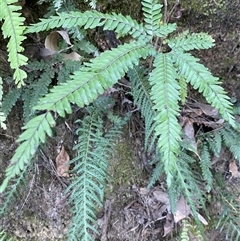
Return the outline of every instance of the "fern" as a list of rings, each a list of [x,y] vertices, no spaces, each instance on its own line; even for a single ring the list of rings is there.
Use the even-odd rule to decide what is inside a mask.
[[[119,117],[110,116],[110,120],[113,121],[113,126],[105,134],[104,131],[103,114],[107,112],[106,106],[110,103],[105,98],[97,101],[94,105],[87,108],[88,114],[84,119],[80,121],[80,127],[77,131],[77,135],[79,136],[78,144],[74,147],[78,152],[77,156],[70,162],[75,164],[73,171],[76,175],[75,179],[72,184],[68,187],[67,191],[72,190],[70,201],[74,204],[74,216],[72,224],[70,228],[69,235],[70,240],[94,240],[91,233],[97,233],[96,227],[96,216],[93,207],[98,207],[102,205],[105,184],[108,178],[107,170],[108,164],[108,160],[112,151],[112,146],[121,132],[120,131],[125,121]]]
[[[216,228],[217,228],[221,227],[221,231],[224,229],[226,232],[226,240],[231,240],[235,241],[239,240],[240,236],[240,231],[239,224],[240,220],[239,215],[239,204],[238,204],[233,200],[228,200],[224,197],[222,197],[224,201],[224,209],[221,215],[217,225]]]
[[[182,227],[180,237],[180,241],[190,241],[190,239],[188,233],[190,225],[186,220],[183,220],[182,223]]]
[[[59,13],[58,16],[53,16],[49,19],[41,19],[41,22],[30,27],[28,27],[25,33],[30,33],[44,31],[51,29],[60,27],[67,28],[72,28],[76,26],[83,27],[86,29],[90,29],[102,26],[104,25],[104,30],[113,30],[122,36],[122,35],[129,34],[135,38],[139,38],[144,39],[146,36],[146,32],[145,32],[142,24],[139,24],[129,16],[125,17],[122,15],[113,13],[112,15],[108,14],[103,14],[99,12],[93,10],[91,11],[87,11],[83,13],[79,12]]]
[[[99,52],[96,46],[95,46],[87,40],[85,39],[87,35],[87,32],[83,29],[78,28],[80,27],[76,27],[68,29],[69,35],[70,33],[75,40],[76,38],[76,41],[74,41],[74,49],[76,49],[84,52],[85,53],[89,54],[93,54],[93,56],[98,56],[99,54]]]
[[[207,184],[206,187],[207,192],[211,192],[210,191],[212,188],[212,174],[210,170],[211,166],[211,160],[210,151],[208,149],[207,143],[203,143],[200,154],[200,165],[202,172],[203,177]]]
[[[10,179],[16,175],[19,175],[21,170],[24,168],[24,164],[30,160],[37,149],[40,143],[41,142],[45,142],[46,134],[51,137],[52,133],[51,127],[55,126],[55,121],[50,113],[48,112],[38,116],[29,121],[24,128],[25,130],[20,136],[17,141],[22,143],[16,150],[14,155],[11,160],[10,166],[6,170],[6,177],[3,182],[0,188],[0,192],[3,192],[7,186]]]
[[[203,94],[209,104],[218,109],[223,118],[227,121],[234,127],[236,127],[235,121],[232,112],[232,105],[229,100],[229,98],[226,93],[223,89],[219,84],[218,78],[212,76],[208,69],[201,64],[198,63],[198,59],[189,54],[178,51],[171,51],[173,61],[175,61],[177,66],[180,70],[180,74],[184,76],[187,82],[191,84],[194,89],[198,89],[199,92]]]
[[[197,241],[202,241],[204,240],[196,225],[191,224],[188,220],[184,219],[182,222],[182,227],[179,241],[189,241],[193,239]],[[191,236],[195,236],[193,237],[191,239]]]
[[[161,11],[162,5],[161,6],[158,2],[158,0],[144,0],[142,1],[143,9],[142,7],[144,18],[145,23],[145,27],[146,29],[148,34],[153,37],[154,36],[156,31],[159,30],[160,25],[160,21],[162,17]]]
[[[240,208],[239,203],[237,200],[236,194],[233,189],[232,193],[227,193],[226,189],[225,188],[222,184],[222,182],[221,177],[216,176],[215,181],[216,179],[216,187],[215,191],[217,192],[218,196],[216,201],[221,203],[222,205],[222,211],[219,218],[217,225],[216,223],[216,228],[221,230],[219,231],[225,231],[226,236],[226,240],[231,240],[235,241],[239,240],[240,236],[240,231],[239,224],[240,220],[239,213]]]
[[[2,111],[4,112],[5,116],[8,116],[13,107],[16,103],[20,96],[22,92],[22,89],[20,88],[13,88],[13,90],[12,88],[4,98],[2,104]]]
[[[63,0],[54,0],[53,2],[55,10],[57,11],[55,12],[58,12],[60,8],[61,8],[63,4]]]
[[[50,94],[40,101],[39,104],[34,108],[37,110],[54,110],[61,116],[65,116],[65,111],[70,114],[71,112],[70,102],[75,103],[80,107],[87,105],[91,102],[96,99],[98,95],[103,93],[104,89],[111,87],[114,84],[127,72],[129,68],[132,68],[134,64],[137,64],[140,57],[145,58],[152,50],[149,46],[149,49],[144,42],[134,42],[117,47],[110,51],[106,51],[96,58],[90,61],[92,63],[86,63],[86,67],[75,72],[73,76],[71,76],[71,84],[68,82],[60,85],[52,89]]]
[[[47,93],[52,74],[45,83],[43,78],[38,84],[30,74],[29,89],[23,91],[24,101],[29,107],[27,117],[40,112],[41,114],[31,119],[24,127],[24,131],[17,140],[20,144],[11,160],[10,166],[6,170],[6,177],[0,189],[0,193],[5,189],[10,179],[21,172],[25,163],[28,163],[40,144],[46,140],[46,135],[51,136],[51,129],[56,124],[52,114],[63,116],[72,112],[72,104],[82,107],[95,103],[87,109],[89,113],[81,122],[81,126],[78,131],[79,143],[76,147],[79,155],[71,161],[75,164],[74,171],[76,177],[68,190],[72,190],[71,200],[73,204],[74,219],[69,232],[69,240],[93,240],[91,234],[96,232],[95,221],[95,206],[101,204],[103,197],[103,190],[107,177],[107,160],[110,154],[110,148],[113,141],[119,133],[121,119],[108,115],[109,120],[115,125],[105,134],[103,130],[103,117],[107,112],[104,108],[105,104],[97,104],[96,100],[107,88],[111,87],[128,72],[132,85],[132,93],[136,103],[145,119],[146,129],[145,149],[151,152],[156,143],[156,168],[153,173],[150,184],[154,184],[164,169],[167,179],[167,183],[172,211],[176,211],[176,203],[180,195],[184,195],[190,206],[198,227],[203,230],[196,214],[199,206],[204,207],[204,199],[201,187],[201,176],[192,167],[196,166],[196,161],[188,153],[182,142],[182,131],[178,119],[180,112],[180,101],[184,102],[186,97],[188,83],[199,91],[213,107],[217,108],[222,116],[232,127],[220,131],[221,138],[216,137],[216,150],[220,150],[221,140],[229,147],[236,157],[240,158],[236,143],[230,141],[229,137],[239,138],[234,129],[237,125],[233,116],[232,106],[226,93],[220,85],[219,79],[212,76],[208,69],[198,62],[199,60],[185,51],[196,49],[207,49],[213,45],[213,39],[207,34],[190,34],[186,32],[175,38],[170,39],[166,37],[176,29],[176,24],[162,24],[161,5],[155,0],[142,0],[145,24],[141,24],[129,17],[114,13],[110,14],[104,14],[94,10],[85,12],[67,11],[61,12],[47,19],[41,19],[40,22],[27,28],[24,34],[38,32],[56,28],[70,29],[71,34],[77,28],[76,35],[72,35],[78,43],[86,34],[85,30],[101,27],[105,30],[114,30],[119,36],[130,35],[131,41],[105,52],[83,64],[80,68],[73,69],[74,73],[64,81],[64,74],[58,76],[59,83]],[[207,183],[210,191],[211,185],[209,149],[206,145],[200,163],[204,179]],[[153,41],[159,38],[164,38],[163,42],[170,46],[170,51],[166,53],[156,50]],[[153,68],[145,72],[141,66],[146,66],[146,61],[138,61],[149,57],[153,60]],[[85,52],[98,55],[91,44],[90,49]],[[40,75],[44,77],[46,73],[44,66]],[[35,88],[30,99],[26,96]],[[36,105],[39,96],[43,96]],[[54,2],[61,5],[61,1]],[[81,49],[80,44],[75,47]],[[88,41],[83,45],[88,46]]]
[[[0,241],[14,241],[13,238],[9,238],[5,231],[1,230],[0,233]]]
[[[188,30],[184,32],[177,37],[176,38],[167,40],[169,47],[175,51],[188,51],[196,49],[198,50],[201,49],[207,49],[213,47],[213,43],[214,41],[211,36],[205,33],[195,33],[189,34]]]
[[[89,2],[89,5],[92,9],[96,9],[97,0],[84,0],[85,2]]]
[[[154,108],[157,112],[155,119],[157,125],[155,129],[155,135],[160,136],[157,144],[159,149],[162,154],[162,160],[164,163],[164,169],[167,176],[167,182],[169,188],[171,185],[171,180],[175,171],[176,164],[177,160],[177,156],[179,151],[179,143],[181,139],[181,128],[178,122],[177,117],[179,114],[179,109],[178,102],[180,98],[179,95],[179,91],[180,87],[176,79],[177,74],[173,64],[169,55],[160,53],[156,57],[154,63],[154,68],[150,76],[149,81],[152,87],[151,98],[154,103],[153,110]]]
[[[240,161],[240,157],[239,142],[240,134],[232,129],[230,126],[226,125],[225,128],[221,129],[220,132],[221,135],[225,145],[227,146],[237,160]]]
[[[183,76],[179,76],[179,81],[178,79],[180,88],[180,95],[181,103],[183,106],[186,102],[187,94],[187,83],[184,77]]]
[[[215,153],[213,154],[217,156],[219,155],[223,145],[222,137],[220,133],[220,131],[214,131],[213,136],[213,138],[209,138],[209,140],[207,139],[209,141],[207,141],[209,145],[209,147],[212,153]]]
[[[23,25],[24,21],[24,17],[20,17],[20,13],[17,11],[21,10],[21,6],[13,5],[18,1],[14,0],[2,0],[0,7],[1,11],[0,12],[0,21],[4,20],[2,27],[3,34],[4,38],[10,38],[7,46],[9,54],[8,60],[12,69],[15,69],[14,75],[15,83],[20,87],[25,84],[23,80],[27,77],[26,72],[19,67],[27,64],[27,57],[19,53],[23,51],[23,47],[21,47],[22,41],[26,38],[23,34],[25,28]]]
[[[143,68],[139,68],[135,67],[127,72],[131,82],[131,91],[134,98],[134,102],[140,109],[141,113],[144,118],[145,122],[145,150],[149,152],[149,153],[153,151],[154,144],[156,141],[156,135],[154,135],[154,130],[156,126],[156,122],[154,121],[156,114],[154,110],[153,112],[152,106],[153,108],[153,103],[150,96],[150,86],[148,80],[147,82],[146,72]]]
[[[54,78],[54,74],[53,72],[49,70],[41,74],[41,76],[38,80],[33,83],[31,83],[30,87],[26,89],[23,93],[24,107],[24,116],[25,122],[29,121],[34,113],[33,107],[36,105],[40,97],[42,97],[46,94],[48,93],[48,88],[52,81],[53,76]]]
[[[183,194],[187,202],[190,207],[195,221],[199,231],[203,237],[205,237],[202,223],[199,220],[197,210],[198,212],[199,207],[203,208],[206,212],[204,192],[201,188],[201,178],[198,172],[191,168],[195,161],[193,158],[184,152],[180,152],[179,159],[176,166],[176,172],[172,182],[173,188],[170,189],[169,193],[170,202],[173,212],[175,212],[176,202],[179,193]],[[170,194],[175,194],[171,196]]]
[[[32,164],[30,161],[28,164],[24,166],[24,167],[18,176],[13,180],[12,185],[9,185],[6,190],[5,193],[4,202],[2,206],[1,204],[0,211],[0,216],[1,218],[4,214],[5,215],[10,212],[9,205],[10,207],[13,202],[19,198],[19,192],[20,188],[28,189],[27,188],[28,185],[27,182],[29,175],[29,171],[32,166]]]

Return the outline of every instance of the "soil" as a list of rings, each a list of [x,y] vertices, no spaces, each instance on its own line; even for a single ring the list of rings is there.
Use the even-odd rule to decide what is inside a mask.
[[[96,240],[105,241],[109,240],[113,241],[176,240],[182,225],[177,225],[171,229],[171,233],[166,235],[166,211],[168,207],[166,193],[166,185],[164,177],[153,187],[149,190],[146,189],[150,176],[151,168],[143,151],[142,121],[140,115],[136,112],[125,127],[122,135],[117,142],[113,156],[110,162],[109,172],[114,176],[113,181],[108,184],[103,207],[98,213],[99,235]],[[0,225],[13,240],[46,241],[59,240],[67,240],[66,236],[71,217],[70,205],[65,190],[71,181],[69,177],[59,177],[56,170],[55,161],[58,154],[58,145],[63,143],[71,159],[76,154],[72,151],[75,141],[74,131],[76,127],[73,122],[79,117],[72,115],[63,122],[59,121],[53,136],[39,151],[28,166],[28,174],[25,182],[18,191],[9,211],[0,221]],[[188,4],[183,3],[183,9],[181,17],[177,21],[180,31],[188,29],[192,32],[208,32],[215,40],[215,47],[211,49],[193,53],[217,76],[223,81],[223,85],[227,90],[234,103],[240,103],[240,63],[239,59],[240,41],[239,37],[240,27],[240,16],[237,10],[240,6],[239,1],[204,1],[204,5],[196,1],[192,1]],[[21,110],[21,102],[13,110],[7,120],[7,131],[0,130],[0,164],[2,172],[0,174],[0,183],[4,177],[3,171],[7,166],[9,161],[18,144],[16,140],[21,132],[22,123]],[[238,179],[228,181],[227,175],[229,162],[233,159],[226,150],[215,166],[216,170],[225,176],[228,187],[236,187],[235,192],[240,193]],[[207,239],[211,241],[218,240],[227,240],[225,234],[213,228],[212,222],[206,229]],[[209,204],[211,219],[216,219],[222,207],[217,202]],[[2,68],[3,64],[6,65],[6,58],[1,58],[6,52],[2,49],[0,59],[0,74],[7,75],[6,67]],[[107,5],[101,4],[102,8],[107,11],[109,7],[109,2],[113,2],[114,7],[118,1],[108,1]],[[195,231],[191,240],[202,240]],[[0,194],[0,204],[4,205],[4,194]],[[139,11],[133,11],[129,14],[137,14],[141,18]],[[36,17],[28,13],[30,21]],[[32,6],[28,5],[27,10],[31,10]],[[174,217],[168,217],[171,222]],[[12,88],[8,86],[5,91]],[[193,97],[196,93],[190,93]]]

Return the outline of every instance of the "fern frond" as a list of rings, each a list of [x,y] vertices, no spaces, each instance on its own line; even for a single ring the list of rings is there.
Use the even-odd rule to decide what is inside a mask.
[[[190,226],[189,222],[184,219],[183,221],[182,219],[182,227],[180,237],[180,241],[190,241],[189,235],[188,234]]]
[[[200,232],[199,231],[197,226],[192,224],[186,219],[185,219],[183,220],[182,221],[182,227],[180,236],[180,240],[178,241],[189,241],[193,239],[196,241],[204,241],[203,237],[202,237]],[[190,237],[193,236],[195,237]]]
[[[164,169],[167,176],[167,182],[169,188],[171,185],[171,180],[175,171],[176,164],[177,160],[177,156],[179,151],[179,143],[181,140],[181,128],[178,122],[177,117],[179,114],[179,109],[178,102],[180,98],[179,93],[180,86],[176,80],[177,74],[173,64],[169,55],[167,54],[159,53],[155,59],[154,63],[154,67],[155,67],[150,75],[149,81],[152,87],[151,92],[151,98],[154,103],[153,109],[157,112],[155,119],[157,125],[155,129],[155,133],[159,138],[157,145],[162,156],[162,160],[164,163]]]
[[[7,116],[8,116],[13,107],[16,103],[20,96],[21,96],[22,90],[21,88],[13,88],[13,90],[12,88],[4,98],[2,104],[2,110],[7,118]]]
[[[148,188],[152,187],[163,173],[164,173],[164,164],[161,160],[160,154],[158,153],[156,153],[156,155],[154,159],[150,162],[151,165],[155,164],[156,165],[154,169],[150,179],[148,183]],[[173,189],[174,188],[170,189],[173,190]]]
[[[187,83],[183,76],[180,75],[178,79],[180,88],[180,97],[182,105],[183,105],[186,103],[187,93],[187,89],[188,91],[187,87]]]
[[[174,49],[174,51],[189,51],[195,49],[206,49],[210,48],[214,46],[214,39],[209,35],[205,33],[191,33],[190,35],[188,31],[185,31],[185,32],[179,35],[179,36],[172,39],[167,40],[167,42],[170,48]]]
[[[50,94],[46,95],[46,97],[40,100],[39,104],[34,108],[37,110],[54,110],[61,116],[65,116],[65,111],[70,114],[71,112],[70,102],[75,103],[80,107],[87,105],[97,98],[98,95],[103,93],[105,88],[106,89],[110,87],[117,82],[120,78],[124,76],[128,69],[132,68],[134,64],[137,64],[140,58],[145,58],[152,51],[152,47],[147,45],[143,42],[131,42],[131,43],[122,45],[109,51],[106,51],[96,58],[85,64],[87,66],[75,72],[73,76],[71,76],[71,80],[52,89]]]
[[[64,28],[72,28],[77,26],[82,27],[86,29],[92,29],[100,26],[104,26],[104,30],[113,30],[117,33],[122,36],[123,35],[130,34],[132,37],[144,39],[146,37],[146,33],[144,29],[142,24],[138,24],[136,20],[133,20],[130,16],[126,16],[126,17],[121,14],[115,14],[117,13],[109,14],[104,14],[94,10],[90,11],[83,12],[79,12],[59,13],[58,16],[53,16],[47,19],[41,19],[41,22],[28,27],[25,33],[31,33],[38,32],[61,27]]]
[[[159,4],[158,1],[159,0],[142,0],[141,3],[143,6],[142,8],[144,17],[145,27],[147,31],[147,32],[152,38],[155,34],[155,31],[159,28],[161,19],[162,18],[161,9],[163,5]]]
[[[208,141],[209,148],[214,155],[217,156],[219,155],[223,145],[222,137],[220,133],[220,131],[214,131],[213,133],[213,137],[211,136],[206,138],[207,143]]]
[[[202,181],[201,181],[199,173],[193,170],[192,170],[191,166],[195,161],[193,158],[186,153],[182,151],[179,154],[178,161],[177,161],[175,169],[176,169],[176,173],[173,179],[173,187],[177,190],[172,190],[171,191],[172,187],[170,187],[169,193],[173,192],[181,193],[181,195],[183,194],[187,202],[191,209],[193,216],[198,227],[202,234],[203,234],[203,228],[198,218],[197,212],[199,208],[200,205],[205,211],[205,197],[204,199],[205,192],[202,191],[201,186]],[[171,194],[170,196],[169,194],[170,202],[174,204],[177,201],[175,200],[176,196],[173,196],[174,199],[171,198]],[[175,212],[175,206],[170,206],[173,208],[173,212]]]
[[[87,34],[86,30],[80,28],[80,27],[77,26],[69,29],[68,28],[68,33],[71,34],[73,39],[77,40],[78,41],[74,41],[74,49],[79,49],[84,52],[89,54],[93,54],[95,57],[99,55],[99,52],[97,47],[95,46],[90,42],[86,39]]]
[[[28,185],[27,185],[29,177],[29,167],[31,167],[32,163],[30,162],[26,164],[21,171],[17,177],[12,180],[11,185],[9,185],[6,189],[4,193],[4,201],[0,208],[0,217],[9,213],[10,212],[9,208],[19,196],[20,188],[22,188],[26,190]]]
[[[24,107],[23,105],[24,113],[24,119],[25,123],[28,122],[34,113],[33,107],[36,105],[39,100],[39,98],[45,96],[48,92],[49,85],[50,85],[54,76],[54,72],[50,71],[45,71],[47,72],[42,73],[40,78],[36,81],[30,85],[30,89],[26,89],[23,91],[23,95]]]
[[[203,177],[207,184],[206,187],[207,192],[211,192],[210,191],[212,187],[213,182],[212,178],[212,174],[210,170],[211,166],[211,159],[210,150],[208,148],[207,143],[203,143],[202,149],[200,153],[200,165],[202,172]]]
[[[235,131],[230,127],[226,125],[223,129],[220,130],[220,133],[224,142],[224,143],[229,149],[232,153],[235,159],[236,158],[239,162],[240,160],[240,153],[239,146],[240,134],[236,131]]]
[[[84,0],[85,2],[89,2],[89,6],[93,9],[96,9],[96,6],[97,0]]]
[[[21,10],[21,6],[14,5],[18,0],[2,0],[0,7],[1,11],[0,12],[0,21],[4,20],[2,27],[3,34],[4,38],[10,38],[7,46],[8,50],[9,56],[8,60],[12,69],[15,69],[14,76],[15,82],[19,88],[24,84],[24,80],[27,76],[26,72],[19,67],[27,64],[28,58],[19,53],[23,51],[23,47],[21,47],[22,41],[26,38],[23,34],[24,30],[25,30],[25,26],[23,26],[25,19],[24,17],[20,17],[21,14],[17,11]]]
[[[70,75],[76,71],[77,71],[82,67],[80,66],[79,65],[79,61],[65,60],[63,65],[59,71],[55,71],[57,75],[57,81],[58,85],[60,83],[64,83],[68,80]]]
[[[145,137],[144,146],[146,151],[151,152],[157,136],[153,134],[157,124],[154,120],[156,116],[156,115],[155,111],[151,108],[153,107],[153,103],[150,95],[151,87],[145,75],[146,74],[144,68],[135,67],[134,68],[129,70],[128,73],[131,83],[131,92],[134,98],[134,103],[137,105],[141,112],[142,117],[144,117],[145,125]]]
[[[239,203],[236,202],[236,196],[234,197],[229,196],[229,194],[225,194],[225,196],[222,192],[222,190],[220,190],[220,194],[221,202],[223,205],[223,210],[216,226],[216,228],[220,228],[220,231],[225,231],[226,233],[226,240],[232,240],[236,241],[240,239],[240,229],[239,224],[240,220],[239,213],[240,208]]]
[[[5,231],[3,230],[1,230],[0,233],[0,241],[14,241],[13,238],[9,238]]]
[[[169,24],[162,24],[158,27],[160,28],[155,31],[156,36],[162,38],[162,37],[166,37],[169,34],[176,30],[176,25],[175,23],[171,24],[167,23]]]
[[[110,120],[113,120],[113,125],[107,133],[104,133],[103,114],[107,111],[106,107],[109,102],[105,99],[98,100],[94,105],[87,108],[89,115],[82,120],[79,121],[81,125],[77,132],[79,138],[78,143],[75,147],[79,155],[70,162],[75,164],[73,171],[77,176],[73,183],[68,187],[67,191],[73,190],[70,199],[70,200],[74,205],[74,215],[72,224],[69,231],[69,237],[71,241],[84,240],[88,241],[93,240],[92,233],[97,233],[96,226],[96,216],[95,212],[97,208],[102,206],[105,185],[108,178],[107,168],[108,166],[108,160],[112,152],[112,147],[116,139],[121,132],[122,126],[126,122],[122,119],[118,117],[110,116]]]
[[[54,0],[53,3],[54,7],[56,11],[57,12],[58,12],[60,8],[61,8],[63,4],[63,0]]]
[[[206,98],[207,102],[217,109],[218,109],[223,118],[230,123],[233,127],[236,127],[235,119],[233,115],[232,106],[231,101],[230,103],[229,98],[223,88],[219,85],[220,83],[218,78],[213,76],[206,67],[199,63],[198,64],[199,59],[195,58],[191,54],[185,53],[178,51],[172,51],[170,54],[172,55],[173,61],[176,61],[176,64],[180,71],[180,74],[183,75],[187,82],[191,84],[193,88],[198,90]]]
[[[45,143],[46,135],[51,136],[52,134],[51,127],[55,125],[55,121],[52,116],[50,112],[45,113],[34,118],[30,121],[24,126],[25,131],[21,134],[17,141],[22,143],[16,150],[14,155],[11,160],[9,167],[6,170],[6,176],[0,188],[0,193],[4,191],[10,179],[19,174],[22,169],[24,168],[24,164],[30,161],[31,158],[36,151],[41,141]]]

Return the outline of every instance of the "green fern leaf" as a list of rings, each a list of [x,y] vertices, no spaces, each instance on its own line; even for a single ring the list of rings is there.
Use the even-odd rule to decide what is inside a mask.
[[[72,190],[70,200],[74,205],[74,215],[72,224],[69,231],[69,239],[73,241],[82,240],[94,240],[90,233],[97,233],[96,226],[96,216],[95,212],[97,208],[102,206],[105,185],[109,176],[107,172],[108,164],[108,160],[111,155],[114,142],[121,132],[122,126],[126,121],[118,117],[109,116],[111,121],[113,121],[113,127],[104,134],[103,115],[108,111],[106,107],[109,103],[109,100],[105,98],[100,98],[93,105],[86,108],[89,113],[83,120],[79,121],[81,123],[80,128],[76,131],[79,137],[78,144],[74,147],[78,152],[78,156],[71,161],[75,166],[73,171],[77,177],[72,184],[68,187],[67,192]]]
[[[235,200],[237,200],[236,193],[235,195],[231,195],[228,193],[222,191],[225,189],[221,189],[220,191],[219,189],[220,196],[220,200],[222,204],[223,208],[223,210],[221,214],[218,222],[216,226],[216,229],[220,227],[220,231],[225,231],[226,236],[226,240],[232,240],[236,241],[240,239],[240,231],[239,224],[240,220],[239,213],[240,206],[238,202]]]
[[[180,93],[180,97],[182,105],[184,105],[186,103],[187,91],[187,85],[186,81],[184,77],[180,75],[179,78]]]
[[[20,88],[14,88],[12,89],[11,89],[5,97],[4,97],[2,105],[2,109],[6,117],[7,116],[8,116],[13,107],[16,103],[20,96],[22,92],[22,89]]]
[[[159,28],[161,19],[162,18],[161,9],[163,5],[159,4],[158,1],[159,0],[142,0],[141,2],[143,6],[142,8],[144,17],[145,25],[146,30],[147,28],[147,33],[151,36],[153,37],[156,30]]]
[[[218,109],[223,118],[227,121],[234,127],[236,127],[235,119],[232,113],[232,105],[226,93],[220,85],[219,78],[213,77],[207,68],[198,62],[199,60],[190,54],[177,51],[172,51],[171,53],[172,57],[180,71],[179,74],[183,75],[187,82],[189,83],[202,94],[206,98],[207,102],[217,109]]]
[[[169,24],[162,24],[158,27],[160,28],[155,31],[155,35],[158,37],[165,37],[169,34],[176,30],[176,24],[174,23],[175,24],[171,24],[167,23]]]
[[[24,126],[25,131],[21,134],[17,141],[22,143],[16,150],[14,155],[11,160],[9,167],[6,170],[6,177],[3,183],[0,188],[0,193],[4,191],[10,179],[19,174],[24,167],[24,163],[28,162],[36,151],[41,141],[45,143],[46,135],[51,136],[52,134],[51,127],[55,125],[55,121],[50,113],[48,112],[38,116],[29,121],[25,127]]]
[[[209,147],[212,153],[216,156],[218,156],[219,155],[223,145],[222,141],[222,137],[221,136],[220,131],[216,130],[215,132],[214,130],[213,137],[211,135],[208,139],[208,136],[206,139],[209,145]]]
[[[187,51],[195,49],[206,49],[210,48],[214,46],[214,39],[209,35],[205,33],[194,33],[190,34],[188,33],[190,32],[186,31],[177,37],[176,38],[167,40],[168,45],[175,51]]]
[[[11,209],[8,208],[18,199],[19,201],[19,197],[20,187],[21,189],[21,190],[29,188],[28,184],[29,178],[30,167],[32,166],[32,162],[28,162],[21,171],[18,176],[16,176],[11,183],[13,185],[8,185],[8,186],[4,192],[4,200],[3,205],[0,206],[0,217],[2,217],[10,212]],[[14,189],[13,187],[14,185]]]
[[[195,161],[193,158],[186,153],[182,151],[179,154],[178,161],[176,164],[175,168],[176,172],[175,175],[173,179],[173,185],[174,186],[170,187],[169,193],[174,193],[174,192],[183,194],[187,202],[190,207],[196,223],[199,229],[204,236],[203,228],[201,223],[199,220],[197,212],[200,205],[204,210],[206,210],[205,205],[205,197],[204,199],[205,192],[200,188],[202,184],[202,181],[200,176],[198,172],[192,170],[191,166]],[[175,203],[176,201],[176,195],[171,198],[171,195],[169,195],[170,201],[170,203]],[[172,209],[174,214],[176,205],[171,205]],[[175,190],[170,190],[173,189]]]
[[[70,102],[75,103],[80,107],[87,105],[97,98],[98,95],[103,93],[105,89],[109,88],[125,75],[129,68],[132,68],[134,64],[137,64],[140,58],[146,58],[151,52],[153,50],[151,46],[147,46],[144,42],[134,42],[122,45],[110,51],[106,51],[96,58],[85,64],[87,66],[75,72],[71,78],[72,80],[55,87],[51,91],[45,98],[41,99],[38,105],[33,109],[40,110],[54,110],[61,116],[65,116],[65,111],[70,114],[71,112]]]
[[[206,188],[207,192],[210,192],[212,187],[212,182],[213,182],[212,178],[212,174],[210,170],[211,166],[211,159],[210,152],[208,148],[207,143],[203,143],[203,145],[202,149],[200,153],[200,165],[201,167],[204,180],[207,182]]]
[[[229,149],[232,153],[235,159],[236,158],[239,162],[240,160],[240,155],[239,144],[240,134],[236,131],[231,128],[232,127],[226,126],[224,128],[220,130],[220,133],[224,142],[224,143]]]
[[[4,20],[2,27],[3,35],[5,39],[9,37],[9,41],[7,46],[9,54],[8,60],[12,69],[15,69],[14,75],[15,83],[20,87],[25,84],[23,80],[27,77],[26,72],[19,68],[27,63],[28,58],[23,55],[19,53],[23,51],[23,48],[21,45],[22,41],[26,38],[23,34],[25,28],[23,25],[25,18],[20,16],[19,10],[21,10],[21,6],[13,5],[18,1],[14,0],[2,0],[0,7],[1,11],[0,12],[0,21]]]
[[[14,241],[13,238],[8,237],[7,233],[5,231],[1,230],[0,231],[0,241]]]
[[[154,135],[154,128],[155,130],[157,124],[154,120],[156,116],[156,115],[155,111],[151,108],[153,107],[153,103],[151,99],[150,94],[151,87],[145,75],[145,70],[143,68],[139,68],[135,67],[127,72],[131,82],[131,92],[134,98],[134,102],[140,109],[141,113],[144,118],[145,122],[145,140],[144,145],[146,150],[150,153],[156,140],[156,135]]]
[[[25,33],[33,33],[61,27],[64,28],[72,28],[77,26],[82,27],[86,29],[90,28],[91,29],[102,26],[104,26],[104,30],[113,30],[120,35],[124,35],[129,34],[135,38],[141,37],[143,39],[146,34],[142,24],[139,24],[129,16],[124,16],[121,14],[104,14],[97,11],[91,10],[93,11],[87,11],[83,13],[81,12],[73,12],[65,13],[67,12],[60,13],[56,16],[52,16],[51,18],[45,19],[41,19],[41,22],[28,27]]]
[[[154,62],[154,67],[155,67],[150,75],[149,81],[152,87],[151,92],[151,98],[154,103],[153,109],[157,112],[155,119],[157,126],[155,129],[156,135],[159,136],[158,144],[157,144],[161,154],[162,154],[162,160],[164,163],[164,169],[167,176],[167,183],[170,188],[171,184],[171,180],[175,171],[176,161],[177,163],[177,157],[179,150],[179,143],[181,140],[181,128],[178,122],[177,116],[179,115],[179,110],[178,101],[180,100],[179,93],[180,86],[176,80],[177,74],[173,64],[169,55],[167,54],[159,53],[156,58]]]
[[[155,157],[150,163],[151,165],[155,164],[155,167],[152,174],[148,184],[148,188],[152,187],[163,173],[164,173],[164,164],[161,160],[161,157],[159,153],[157,152]],[[171,188],[171,190],[174,190],[174,188]],[[177,200],[177,199],[178,198],[174,199]],[[176,202],[175,205],[176,207]]]

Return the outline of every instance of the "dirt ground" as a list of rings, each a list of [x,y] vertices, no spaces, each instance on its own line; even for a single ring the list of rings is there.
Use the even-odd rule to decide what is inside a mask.
[[[149,190],[146,189],[150,175],[151,167],[148,162],[148,158],[142,153],[143,143],[142,129],[143,125],[140,115],[136,112],[125,127],[122,135],[117,142],[114,154],[110,162],[110,173],[114,176],[113,181],[108,184],[103,208],[98,213],[99,235],[95,240],[106,241],[125,241],[166,240],[177,240],[181,224],[171,228],[171,233],[166,235],[166,215],[165,211],[168,207],[165,181],[163,177],[158,184]],[[18,193],[14,203],[8,215],[1,218],[0,224],[14,240],[44,241],[65,240],[69,224],[71,220],[71,207],[68,203],[68,197],[63,193],[70,182],[70,178],[59,177],[56,172],[55,161],[59,144],[63,142],[71,158],[75,157],[72,149],[75,139],[73,132],[76,128],[74,122],[78,116],[69,116],[64,122],[57,125],[53,138],[49,139],[47,144],[43,145],[34,158],[32,163],[28,168],[28,176],[26,182]],[[239,1],[210,1],[211,4],[204,9],[204,4],[190,4],[186,1],[182,3],[183,10],[182,15],[178,20],[179,30],[188,29],[192,32],[208,32],[215,40],[216,46],[209,50],[194,54],[202,60],[216,76],[220,77],[231,98],[236,103],[240,103],[240,54],[240,18],[239,11],[240,5]],[[16,140],[21,131],[22,122],[21,111],[21,102],[14,109],[7,121],[7,131],[0,130],[0,160],[1,170],[5,169],[17,145]],[[215,230],[210,226],[206,230],[208,241],[226,240],[225,234]],[[223,174],[228,172],[227,167],[231,157],[226,151],[218,162],[217,170]],[[220,207],[217,202],[209,206],[212,217],[217,217]],[[239,180],[234,180],[229,186],[239,187]],[[201,240],[196,231],[191,240]],[[0,194],[0,205],[4,205],[4,194]],[[3,170],[0,174],[0,182],[4,177]],[[240,192],[237,188],[236,192]]]

